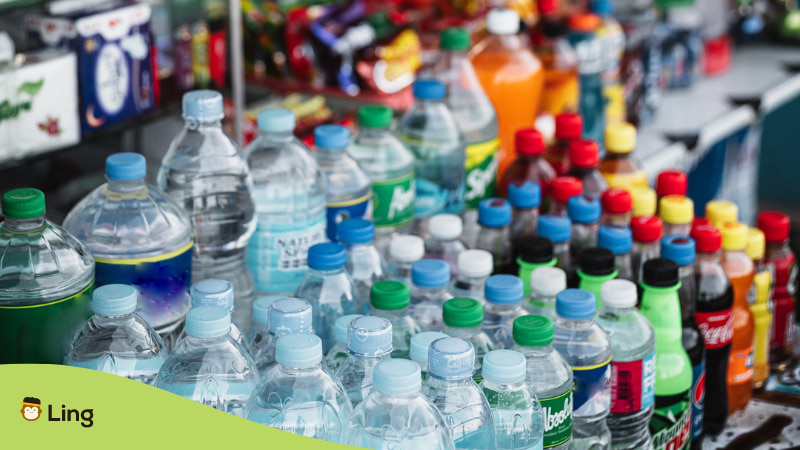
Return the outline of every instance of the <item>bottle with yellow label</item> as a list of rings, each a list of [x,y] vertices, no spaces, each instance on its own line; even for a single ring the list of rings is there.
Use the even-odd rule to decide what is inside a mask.
[[[746,253],[754,263],[755,269],[755,275],[748,299],[750,310],[753,316],[754,330],[753,353],[753,386],[757,389],[762,387],[769,375],[769,350],[771,335],[772,311],[772,288],[773,278],[772,271],[764,262],[765,248],[765,234],[757,228],[749,228],[748,233],[748,241],[746,249]]]
[[[724,222],[736,222],[738,219],[738,208],[736,204],[732,202],[724,200],[712,200],[707,203],[705,209],[706,215],[706,219],[710,221],[713,226],[720,228]]]
[[[645,174],[631,155],[636,145],[636,129],[632,124],[622,122],[607,126],[605,132],[605,143],[606,153],[599,166],[599,170],[604,176],[610,187],[630,190],[636,187],[647,187],[648,183]]]

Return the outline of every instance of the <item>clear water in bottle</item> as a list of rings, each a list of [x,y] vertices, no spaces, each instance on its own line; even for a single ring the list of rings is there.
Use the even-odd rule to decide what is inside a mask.
[[[268,325],[267,337],[258,343],[258,347],[252,347],[252,353],[257,369],[262,378],[269,369],[275,365],[276,344],[280,337],[294,333],[300,333],[313,334],[312,321],[312,306],[304,300],[291,298],[281,298],[269,304],[266,310]],[[258,314],[263,314],[264,308],[258,307]],[[264,301],[260,299],[255,302],[261,301],[263,306]]]
[[[275,295],[270,296],[264,296],[257,299],[253,302],[252,309],[253,326],[251,327],[246,336],[247,342],[251,349],[251,355],[255,360],[258,353],[268,344],[270,339],[269,328],[269,307],[272,303],[286,297]]]
[[[389,254],[387,262],[387,271],[390,280],[400,281],[410,286],[412,279],[412,265],[424,257],[424,242],[421,237],[412,235],[401,235],[392,239],[389,248]]]
[[[466,250],[459,255],[458,263],[459,271],[458,275],[452,282],[450,288],[450,293],[455,297],[464,297],[476,299],[485,304],[484,291],[486,280],[490,277],[493,270],[493,257],[488,251],[482,250]]]
[[[528,313],[523,307],[523,284],[520,278],[512,275],[495,275],[486,280],[485,287],[486,304],[484,306],[484,317],[482,327],[483,331],[491,338],[497,349],[509,349],[513,347],[513,320]]]
[[[511,237],[511,223],[512,209],[507,200],[495,198],[482,200],[478,208],[478,220],[480,227],[475,248],[488,251],[493,255],[494,263],[494,273],[500,273],[511,274],[516,272]]]
[[[555,267],[541,267],[534,270],[531,275],[531,292],[526,302],[525,307],[530,314],[542,316],[546,317],[552,320],[556,320],[556,298],[557,294],[566,289],[567,285],[566,273],[562,269]]]
[[[430,259],[441,259],[449,264],[452,278],[458,274],[458,263],[460,255],[467,248],[462,241],[463,224],[462,220],[459,216],[451,214],[439,214],[432,217],[429,222],[429,230],[430,237],[425,243],[425,258]]]
[[[477,300],[468,298],[455,298],[445,302],[443,308],[443,318],[445,326],[442,331],[449,336],[464,339],[472,345],[475,356],[475,366],[473,376],[477,383],[481,380],[481,373],[483,356],[488,352],[496,349],[496,345],[487,333],[481,327],[484,320],[484,313],[483,308]]]
[[[429,348],[433,341],[443,338],[450,337],[446,334],[441,332],[428,331],[415,334],[411,339],[410,344],[410,359],[418,364],[421,370],[423,382],[428,376],[428,362]]]
[[[347,341],[349,326],[352,321],[357,318],[363,316],[358,314],[352,314],[339,317],[335,322],[335,337],[336,343],[327,353],[325,357],[325,364],[328,370],[331,374],[335,374],[337,370],[348,357],[347,346]]]
[[[224,280],[212,279],[208,279],[193,284],[190,291],[192,308],[200,306],[218,306],[227,310],[233,316],[235,310],[234,305],[234,292],[232,284]],[[247,338],[241,326],[232,318],[230,335],[232,339],[240,345],[248,354],[253,355]],[[187,336],[184,327],[177,341],[178,342]]]
[[[357,299],[362,308],[357,312],[366,314],[369,310],[370,290],[374,283],[381,281],[387,277],[387,269],[384,261],[374,242],[375,229],[372,222],[362,219],[347,219],[340,223],[337,230],[339,243],[345,247],[347,257],[345,266],[357,289]]]
[[[422,331],[419,325],[409,313],[410,293],[409,289],[405,284],[395,281],[381,281],[372,286],[371,293],[371,308],[370,315],[387,319],[392,325],[392,332],[393,336],[392,343],[393,348],[391,358],[409,358],[410,342],[414,335]]]
[[[349,325],[347,347],[348,357],[335,372],[336,377],[343,385],[352,404],[356,406],[364,400],[372,389],[373,381],[373,371],[376,365],[383,360],[389,358],[392,351],[392,325],[388,320],[379,317],[365,316],[354,319]]]
[[[424,331],[441,331],[443,327],[442,310],[444,303],[453,297],[448,290],[450,278],[448,264],[441,260],[425,259],[414,263],[412,270],[410,313]]]

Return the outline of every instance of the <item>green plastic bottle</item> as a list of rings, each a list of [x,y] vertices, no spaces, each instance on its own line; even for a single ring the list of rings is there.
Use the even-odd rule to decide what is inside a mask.
[[[616,270],[615,255],[610,250],[603,248],[590,248],[582,251],[579,256],[579,268],[577,272],[579,280],[578,288],[591,292],[596,297],[596,308],[601,309],[601,287],[607,281],[617,278],[619,272]]]
[[[517,250],[518,254],[517,263],[519,267],[519,278],[523,281],[524,289],[524,294],[527,298],[531,291],[530,282],[533,271],[541,267],[554,267],[557,263],[557,259],[555,256],[553,242],[548,238],[541,236],[531,237],[520,242]]]

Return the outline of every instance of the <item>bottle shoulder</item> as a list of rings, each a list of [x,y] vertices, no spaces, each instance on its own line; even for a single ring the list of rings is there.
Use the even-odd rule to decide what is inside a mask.
[[[100,317],[96,315],[91,317],[75,337],[70,348],[70,354],[76,358],[95,358],[107,353],[120,357],[139,358],[165,357],[166,349],[161,338],[144,319],[135,314],[123,317]]]

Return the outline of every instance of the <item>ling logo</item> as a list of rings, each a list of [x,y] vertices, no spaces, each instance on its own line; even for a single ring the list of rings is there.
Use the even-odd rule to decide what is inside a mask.
[[[48,406],[48,415],[47,420],[50,422],[62,422],[80,421],[80,425],[85,428],[89,428],[93,426],[93,409],[86,409],[82,411],[75,409],[67,409],[65,405],[61,405],[61,413],[60,417],[54,415],[53,407],[50,403]],[[31,397],[25,397],[21,404],[23,405],[21,412],[24,419],[31,422],[39,419],[43,412],[41,402],[39,398]]]
[[[26,421],[35,421],[40,417],[41,413],[41,403],[40,399],[33,397],[25,397],[21,403],[23,406],[21,410],[23,417]]]

